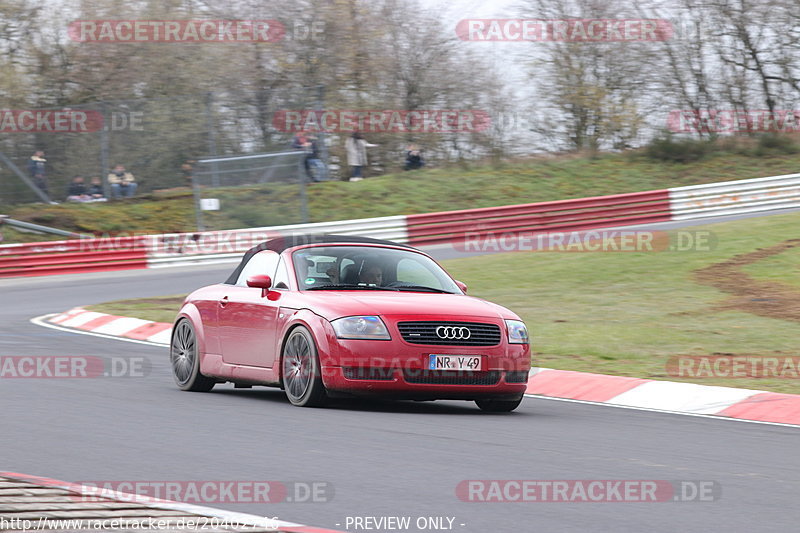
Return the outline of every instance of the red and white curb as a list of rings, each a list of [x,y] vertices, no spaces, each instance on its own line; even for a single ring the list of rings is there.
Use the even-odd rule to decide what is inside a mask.
[[[526,393],[531,396],[598,404],[624,408],[664,412],[688,415],[717,417],[781,425],[800,426],[800,395],[785,394],[756,390],[715,386],[549,369],[532,369]],[[33,319],[34,323],[48,327],[137,342],[165,346],[170,342],[171,324],[155,322],[88,311],[80,307],[63,313]]]
[[[169,345],[172,324],[144,320],[135,318],[112,315],[86,310],[82,308],[75,308],[64,313],[48,316],[43,319],[48,323],[66,329],[74,329],[99,335],[138,341],[160,345]]]
[[[345,533],[339,530],[334,530],[303,525],[271,518],[267,520],[263,517],[249,514],[229,511],[197,505],[153,498],[148,496],[146,508],[181,512],[201,516],[218,518],[232,523],[284,533]],[[12,472],[0,472],[0,478],[7,478],[45,487],[60,489],[79,495],[90,497],[97,497],[97,487],[88,486],[54,479]],[[103,489],[102,494],[103,499],[127,502],[131,500],[131,494]],[[6,514],[6,518],[14,516]]]
[[[800,426],[800,395],[785,394],[756,390],[702,385],[690,383],[665,381],[540,368],[532,370],[526,393],[533,396],[600,404],[624,408],[656,411],[688,415],[716,417],[791,426]]]

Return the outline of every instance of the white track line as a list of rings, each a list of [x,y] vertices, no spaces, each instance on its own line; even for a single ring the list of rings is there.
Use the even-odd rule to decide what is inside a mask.
[[[754,420],[714,415],[658,409],[635,406],[619,405],[607,403],[545,396],[530,394],[525,394],[526,397],[540,399],[550,400],[583,404],[622,409],[653,412],[686,416],[726,421],[742,422],[795,428],[799,428],[799,425],[784,423]]]

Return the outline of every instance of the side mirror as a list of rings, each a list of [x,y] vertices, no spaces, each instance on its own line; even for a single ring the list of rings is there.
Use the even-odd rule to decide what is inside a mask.
[[[248,287],[257,288],[262,289],[262,297],[266,295],[272,285],[272,281],[269,275],[254,275],[247,278],[246,282]]]
[[[467,285],[461,281],[455,280],[456,285],[466,294],[467,292]]]

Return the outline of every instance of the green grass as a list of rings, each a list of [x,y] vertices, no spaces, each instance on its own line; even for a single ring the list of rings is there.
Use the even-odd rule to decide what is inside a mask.
[[[755,356],[798,356],[798,323],[759,316],[742,311],[716,308],[729,296],[716,289],[696,283],[693,271],[738,255],[796,238],[800,215],[796,213],[717,224],[687,229],[714,232],[718,245],[710,251],[593,253],[521,252],[455,259],[442,262],[452,275],[468,284],[470,294],[505,305],[523,317],[531,331],[535,364],[551,368],[769,390],[800,394],[800,384],[797,380],[747,379],[682,380],[668,376],[665,367],[669,356],[729,354]],[[120,302],[91,306],[94,310],[170,322],[183,297]],[[742,269],[752,270],[755,278],[767,272],[771,281],[797,287],[798,247]]]
[[[775,154],[757,157],[731,152],[716,152],[699,161],[673,164],[647,159],[640,151],[587,157],[575,155],[543,157],[507,162],[497,166],[452,166],[389,174],[356,182],[329,181],[308,186],[308,207],[311,222],[432,212],[554,200],[640,191],[727,180],[743,179],[796,172],[800,165],[800,154]],[[14,218],[77,232],[133,232],[156,233],[192,231],[196,229],[192,195],[188,189],[172,189],[121,201],[96,204],[29,205],[0,207],[0,212]],[[209,229],[229,229],[301,222],[297,185],[275,185],[270,187],[249,187],[205,191],[204,196],[221,198],[222,211],[204,213]],[[1,228],[8,243],[31,240],[29,234],[18,234]]]
[[[115,315],[131,317],[160,322],[172,323],[176,316],[186,295],[173,295],[160,297],[137,299],[121,300],[88,306],[85,308],[93,311]]]
[[[797,247],[785,251],[779,254],[750,265],[745,266],[741,270],[757,280],[770,281],[777,281],[800,289],[800,241]],[[795,238],[800,239],[800,231],[796,233]]]
[[[727,298],[726,293],[694,282],[693,271],[734,256],[797,237],[800,213],[710,225],[692,229],[714,231],[719,245],[712,251],[633,253],[511,253],[452,260],[445,263],[450,273],[470,285],[470,294],[502,304],[517,312],[531,328],[536,363],[541,366],[572,370],[660,379],[675,379],[666,375],[665,365],[669,356],[727,354],[765,356],[798,356],[798,324],[735,310],[718,310],[714,307]],[[717,379],[713,380],[684,380],[709,384],[800,393],[800,382],[790,380]],[[772,281],[787,284],[797,281],[796,261],[794,267],[772,272]]]

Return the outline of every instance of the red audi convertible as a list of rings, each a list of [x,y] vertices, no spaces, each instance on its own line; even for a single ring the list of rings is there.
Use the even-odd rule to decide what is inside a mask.
[[[210,391],[216,383],[233,382],[238,389],[260,385],[282,387],[291,403],[298,406],[322,406],[330,397],[367,395],[414,400],[459,399],[475,401],[483,411],[512,412],[520,403],[525,392],[531,360],[527,329],[518,316],[501,306],[466,295],[466,285],[451,278],[430,256],[409,246],[375,239],[329,235],[301,235],[273,239],[250,249],[226,282],[198,289],[186,298],[173,327],[170,356],[175,381],[182,390]]]

